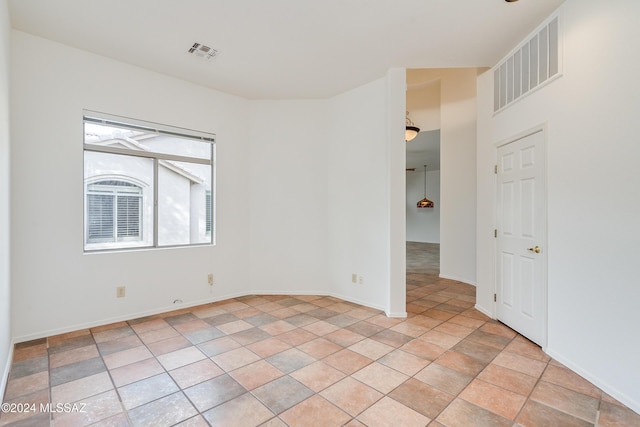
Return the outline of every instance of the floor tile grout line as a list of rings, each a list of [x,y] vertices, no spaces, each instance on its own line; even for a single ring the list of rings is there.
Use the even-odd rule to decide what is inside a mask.
[[[246,391],[250,394],[264,405],[267,407],[267,409],[272,410],[267,406],[266,406],[266,402],[262,401],[254,392],[255,389],[259,388],[260,387],[256,387],[256,388],[252,390],[248,390]],[[281,421],[286,424],[286,422],[279,416],[282,414],[294,407],[292,407],[285,410],[280,413],[276,414],[272,411],[270,411],[274,414],[274,418],[278,418]],[[313,390],[311,390],[315,392],[313,394],[302,401],[297,403],[296,405],[302,403],[307,400],[315,396],[316,396],[320,395],[320,392],[316,392]],[[282,376],[288,376],[299,383],[304,386],[305,385],[301,383],[295,378],[290,376],[291,373],[286,373]],[[261,387],[268,384],[282,377],[280,377],[276,379],[274,379],[260,386]],[[276,338],[277,340],[277,336],[283,334],[278,334],[279,335],[272,336],[270,337],[272,338]],[[237,342],[234,338],[228,335],[226,336],[228,336],[232,339]],[[246,347],[248,346],[246,345],[242,345],[242,344],[238,342],[241,346]],[[333,402],[327,401],[329,403],[335,406]],[[234,371],[227,372],[225,371],[228,375],[229,374]],[[316,361],[320,361],[322,359],[316,359]],[[325,400],[323,396],[318,396]],[[318,319],[317,321],[311,323],[315,323],[319,321]],[[261,360],[266,360],[263,358],[261,358]],[[240,369],[243,367],[240,367],[236,369]],[[285,318],[280,320],[285,320],[286,322]],[[298,329],[301,327],[295,327]],[[261,356],[257,355],[255,355],[259,357]],[[336,405],[336,408],[341,409],[337,407]],[[297,347],[293,347],[291,348],[295,348]],[[278,354],[280,353],[276,353],[274,354]],[[265,362],[269,363],[268,361]],[[282,350],[285,351],[287,350]]]
[[[121,407],[125,415],[127,421],[129,425],[133,425],[129,416],[128,410],[126,408],[122,399],[122,397],[118,389],[112,376],[111,371],[108,367],[103,354],[100,350],[98,343],[95,338],[94,332],[90,328],[89,331],[92,337],[98,353],[105,367],[105,369],[108,375]]]
[[[586,395],[580,392],[570,389],[559,384],[551,383],[542,379],[544,372],[543,372],[536,383],[530,394],[531,395],[537,386],[541,383],[547,383],[557,387],[559,387],[574,393],[580,394],[584,396],[593,398],[598,400],[598,407],[596,410],[596,420],[598,419],[600,411],[600,406],[603,398],[598,399],[591,396]],[[550,406],[545,403],[536,400],[528,396],[527,402],[530,400],[544,406],[569,416],[592,424],[598,425],[578,415],[572,414],[560,408]],[[549,367],[552,359],[550,359],[547,363],[545,370]],[[602,390],[600,395],[602,396]]]
[[[523,411],[529,401],[536,401],[531,398],[531,397],[538,385],[542,380],[542,378],[548,367],[551,359],[549,359],[546,363],[546,365],[544,369],[540,374],[536,380],[535,384],[533,386],[526,397],[526,399],[519,411],[515,419],[514,418],[514,423],[519,418]]]
[[[198,413],[198,415],[201,415],[204,419],[204,417],[203,413],[199,410],[193,401],[184,393],[184,389],[178,385],[176,384],[180,390],[181,393],[183,394],[196,410]],[[174,383],[175,385],[175,382],[171,376],[170,371],[168,371],[164,365],[158,361],[162,367],[165,372],[169,375]],[[169,324],[177,333],[185,338],[183,333],[176,329],[174,325]],[[207,411],[208,411],[217,407],[227,402],[222,402],[217,405],[211,408],[208,408]],[[229,376],[231,371],[227,371],[221,367],[219,368]],[[251,394],[256,398],[258,397],[254,395],[253,395],[252,391],[245,388],[246,392]],[[147,346],[147,348],[153,356],[157,361],[157,357]],[[193,347],[198,348],[199,351],[201,351],[197,346],[198,345],[191,343],[191,347]],[[228,334],[225,333],[225,335],[233,340],[234,338]],[[215,364],[215,361],[211,359],[213,358],[211,357],[206,357],[210,360]],[[240,343],[235,340],[241,347],[247,347]],[[141,339],[141,341],[146,348],[146,343]],[[137,336],[137,332],[132,328],[134,332]],[[278,414],[274,414],[274,416],[278,416]],[[257,357],[261,357],[260,356],[256,354]],[[190,364],[197,363],[198,362],[194,362]],[[131,327],[130,323],[128,327]],[[250,351],[252,350],[248,349],[246,350]],[[202,382],[206,382],[208,380],[206,380]],[[215,365],[219,367],[217,364]],[[189,365],[185,365],[183,366],[187,366]],[[138,338],[140,338],[139,335]],[[149,403],[151,402],[146,402]]]
[[[432,421],[434,421],[453,404],[456,400],[461,399],[476,407],[502,417],[501,415],[468,401],[464,400],[460,396],[475,379],[486,380],[478,378],[489,366],[493,365],[495,360],[500,354],[509,353],[534,361],[543,362],[545,363],[544,368],[537,377],[530,377],[535,378],[535,382],[528,392],[526,396],[522,395],[525,399],[523,405],[522,405],[512,421],[516,424],[528,402],[535,402],[531,397],[538,386],[542,383],[548,383],[552,385],[593,399],[597,399],[598,405],[595,422],[597,424],[599,420],[604,399],[604,393],[599,388],[599,398],[596,398],[589,394],[582,393],[582,392],[568,386],[570,384],[551,382],[543,379],[546,372],[548,372],[549,368],[553,363],[553,359],[549,358],[545,361],[530,357],[530,355],[515,351],[517,349],[511,349],[507,350],[514,342],[521,341],[521,335],[516,334],[500,349],[498,349],[481,341],[475,341],[470,338],[474,333],[481,330],[486,325],[492,323],[490,319],[486,320],[482,319],[473,313],[472,308],[466,308],[463,312],[458,312],[454,310],[448,311],[444,305],[456,305],[449,302],[459,298],[451,298],[444,301],[440,301],[438,305],[426,309],[418,313],[413,313],[399,323],[376,323],[375,321],[367,322],[380,314],[375,314],[367,318],[359,318],[353,325],[365,322],[383,328],[379,331],[369,335],[365,335],[363,338],[359,338],[357,342],[345,345],[339,344],[342,350],[347,349],[359,342],[369,339],[381,344],[390,346],[391,350],[384,355],[378,357],[356,371],[346,375],[341,379],[329,385],[318,391],[310,390],[314,393],[302,401],[284,410],[280,413],[276,414],[271,410],[273,417],[269,418],[272,420],[276,418],[284,423],[284,420],[280,418],[280,415],[293,408],[297,405],[315,396],[318,396],[328,402],[334,407],[342,411],[340,407],[323,397],[320,393],[330,387],[334,384],[346,378],[350,378],[366,386],[378,390],[375,388],[352,376],[358,372],[373,363],[379,363],[388,368],[407,376],[405,380],[386,393],[382,393],[382,395],[379,399],[365,407],[360,413],[355,416],[348,415],[353,420],[357,420],[358,416],[359,416],[373,406],[382,399],[386,397],[393,399],[390,395],[403,384],[410,379],[415,379],[416,375],[428,366],[437,363],[438,358],[450,351],[455,351],[455,347],[461,343],[468,342],[493,348],[495,350],[500,350],[489,360],[485,361],[485,359],[475,359],[483,363],[483,367],[481,371],[471,376],[471,378],[464,388],[457,392],[445,407],[440,412],[436,414]],[[439,333],[455,338],[459,338],[459,341],[445,349],[440,355],[433,360],[423,359],[428,361],[428,364],[412,374],[406,374],[395,367],[386,365],[379,361],[388,354],[402,349],[403,345],[401,341],[389,341],[386,339],[380,340],[378,339],[383,337],[372,338],[379,334],[387,331],[391,331],[402,335],[407,339],[411,338],[407,343],[420,338],[444,324],[449,324],[468,329],[472,331],[463,337],[448,332],[452,331],[446,331],[438,330]],[[409,321],[410,319],[419,316],[429,317],[430,319],[437,320],[439,323],[434,326],[428,328],[419,335],[415,336],[402,334],[401,332],[393,331],[393,327],[398,324]],[[131,323],[126,322],[126,326],[133,330],[133,334],[141,341],[141,345],[151,354],[151,358],[155,359],[157,363],[159,363],[162,369],[161,373],[167,374],[177,389],[176,393],[180,392],[194,408],[196,408],[196,413],[193,417],[203,416],[201,412],[195,407],[195,404],[185,394],[183,388],[176,383],[167,367],[161,363],[159,361],[158,357],[152,352],[147,343],[142,340],[138,332],[133,328]],[[114,390],[117,394],[121,407],[127,418],[127,422],[133,424],[129,416],[129,412],[124,407],[124,405],[118,389],[115,384],[115,380],[112,374],[112,370],[107,367],[105,359],[106,355],[100,350],[99,345],[96,341],[96,334],[102,331],[94,332],[93,330],[89,329],[94,344],[98,350],[98,354],[105,367]],[[209,360],[221,369],[223,373],[232,377],[231,373],[235,370],[250,365],[248,364],[228,371],[217,365],[213,358],[216,355],[209,356],[195,343],[189,339],[185,334],[176,329],[177,324],[168,324],[179,336],[188,341],[188,346],[184,348],[195,348],[206,356],[205,360]],[[322,362],[322,361],[336,352],[330,353],[318,358],[299,347],[305,343],[319,338],[323,338],[329,333],[324,333],[320,335],[313,333],[315,337],[313,339],[298,343],[292,343],[290,349],[297,349],[303,352],[307,355],[314,358],[314,360]],[[52,400],[53,394],[51,360],[51,354],[49,354],[50,343],[49,339],[46,340],[47,356],[47,375],[49,383],[47,389],[50,401]],[[269,361],[252,351],[249,347],[252,343],[261,341],[261,340],[249,342],[243,345],[243,341],[238,341],[239,336],[237,337],[232,336],[236,333],[224,333],[223,337],[228,338],[238,344],[239,348],[244,348],[254,354],[260,359],[257,360],[263,360],[269,363]],[[471,326],[451,321],[459,316],[480,321],[483,322],[476,326]],[[262,304],[254,305],[246,304],[246,307],[242,309],[231,309],[225,313],[230,314],[243,310],[255,309],[265,313],[270,313],[259,308],[259,305],[267,304],[269,302],[263,302]],[[438,310],[446,313],[451,316],[444,320],[441,318],[431,318],[426,312],[430,310]],[[322,321],[326,321],[327,317],[320,319],[316,319],[313,323],[303,325],[299,325],[291,323],[295,328],[290,331],[300,330],[304,329],[305,326]],[[358,306],[351,306],[352,309],[346,310],[341,306],[341,311],[337,311],[334,316],[348,315],[353,309],[357,309]],[[435,288],[431,293],[427,292],[415,301],[422,299],[426,299],[430,296],[443,292],[443,289],[438,290]],[[560,409],[552,408],[560,413],[561,413],[576,419],[587,421],[580,416],[573,415]],[[290,375],[301,367],[291,372],[286,373],[282,376],[287,376],[292,379],[303,385],[305,384]],[[295,305],[291,304],[287,305],[282,303],[283,307],[279,309],[273,309],[269,312],[284,310]],[[232,299],[225,302],[225,303],[230,305],[243,301],[240,299]],[[491,382],[487,381],[490,384],[505,391],[513,392],[513,391]],[[340,304],[340,301],[332,301],[332,304],[325,305],[316,307],[322,308],[329,307],[336,304]],[[507,369],[512,370],[521,374],[530,376],[530,375],[501,365],[497,365]],[[277,321],[287,321],[288,318],[293,316],[285,316],[279,317]],[[349,325],[345,326],[335,325],[339,328],[336,330],[348,330]],[[234,399],[233,398],[206,410],[213,409]],[[250,390],[245,387],[244,389],[246,393],[249,393],[256,398],[253,394],[253,390]],[[177,314],[176,315],[192,313],[194,308],[191,308],[191,311],[188,310],[183,313]],[[163,315],[157,318],[164,319],[168,317],[166,312]],[[284,334],[280,333],[269,337],[277,339],[278,336]],[[188,366],[197,362],[196,361],[179,367]],[[252,325],[252,328],[259,328],[260,325]],[[435,342],[426,341],[431,344],[438,346]],[[568,369],[559,364],[558,368]],[[301,312],[297,310],[299,315],[307,312],[305,311]],[[476,358],[465,353],[461,353],[469,357]],[[248,317],[241,317],[237,317],[242,320],[246,319]],[[49,418],[51,424],[53,421],[51,415]],[[493,332],[483,331],[488,334],[491,334]],[[418,357],[420,357],[412,353],[407,353]],[[276,302],[280,300],[272,300],[271,302]],[[212,328],[216,329],[216,326],[211,325]],[[504,336],[499,334],[493,334],[497,336]],[[405,405],[400,402],[404,406],[411,409],[410,407]],[[74,350],[73,346],[68,351]],[[289,298],[295,298],[295,296],[289,296]],[[435,311],[431,314],[439,314]],[[276,354],[287,350],[283,350],[274,354]],[[272,380],[264,384],[269,384]],[[445,393],[448,393],[446,391],[440,390]],[[446,292],[441,296],[445,296]],[[205,422],[209,422],[205,418]],[[125,351],[130,349],[120,350]],[[547,405],[541,403],[542,405],[547,406]]]
[[[457,399],[462,399],[471,404],[481,409],[486,411],[493,412],[474,404],[473,402],[469,402],[460,396],[473,381],[478,378],[478,377],[491,363],[490,361],[486,366],[471,379],[468,384],[457,393],[451,400],[431,421],[436,421],[440,415],[446,411]],[[495,356],[491,361],[493,361],[498,355],[502,353],[503,350]],[[512,342],[515,338],[514,336],[510,342]],[[436,363],[436,359],[431,363]],[[480,328],[483,326],[479,326],[476,330]],[[487,323],[488,322],[484,322],[483,325]],[[499,416],[499,414],[495,414]]]
[[[509,345],[515,341],[518,336],[517,333],[502,350],[490,361],[484,369],[473,378],[478,380],[478,377],[481,373],[485,371],[488,366],[501,354],[506,350]],[[522,396],[526,398],[525,399],[522,405],[512,420],[509,421],[516,423],[519,416],[522,410],[525,406],[528,400],[529,400],[529,396]],[[495,384],[489,383],[494,386],[502,389],[506,391],[512,391]],[[533,386],[529,392],[529,395],[534,391],[535,385]],[[506,367],[505,367],[505,369],[511,369]],[[541,372],[539,379],[542,375]],[[479,379],[481,381],[483,379]],[[513,370],[516,372],[518,371]],[[518,394],[520,393],[515,393]],[[468,402],[471,403],[473,402]],[[501,414],[496,414],[499,415]],[[502,417],[505,418],[507,417]]]
[[[174,384],[178,387],[178,391],[170,394],[174,394],[179,392],[192,406],[196,410],[197,414],[192,417],[188,418],[188,419],[200,416],[209,424],[204,416],[195,404],[184,391],[184,390],[175,380],[171,375],[169,370],[158,360],[158,356],[149,348],[147,343],[143,340],[139,333],[135,330],[129,322],[127,322],[128,325],[136,335],[143,345],[161,367]],[[162,320],[171,328],[177,333],[181,336],[183,336],[181,332],[174,327],[174,325],[170,324],[162,317]],[[133,421],[130,419],[129,412],[126,408],[124,408],[128,420],[130,425],[134,425]],[[155,401],[159,400],[168,396],[169,395],[153,400]],[[143,406],[152,402],[147,402],[144,404],[138,406]],[[186,420],[182,420],[175,424],[178,424]],[[197,348],[198,347],[192,344],[193,347]],[[119,390],[118,393],[120,395]]]
[[[102,360],[118,398],[124,413],[130,425],[134,425],[130,417],[129,411],[136,408],[159,400],[173,394],[180,392],[194,407],[197,411],[197,408],[188,398],[181,387],[177,384],[164,365],[158,360],[156,356],[142,339],[136,330],[132,326],[129,321],[125,321],[127,327],[132,330],[133,334],[139,339],[142,344],[149,352],[156,361],[161,366],[163,370],[178,389],[178,391],[157,398],[133,408],[129,409],[126,408],[119,389],[116,385],[111,373],[112,369],[109,368],[104,358],[105,356],[99,347],[97,341],[95,345],[98,347],[98,352]],[[160,373],[149,377],[140,379],[124,385],[122,387],[128,386],[162,374]],[[174,328],[173,325],[168,324],[168,326],[174,329],[178,334],[182,334]],[[90,330],[95,342],[95,337],[93,331]],[[134,347],[121,351],[126,351],[135,348]],[[127,365],[117,367],[119,368]],[[115,354],[116,352],[109,354]]]
[[[502,354],[512,342],[514,342],[519,335],[515,334],[510,340],[491,360],[486,365],[480,372],[476,374],[466,387],[464,388],[456,395],[454,397],[445,408],[442,409],[434,419],[435,420],[458,398],[462,399],[466,401],[465,399],[460,396],[464,391],[473,381],[473,380],[478,379],[479,375],[497,358],[499,354]],[[515,422],[518,418],[522,410],[526,404],[529,399],[531,394],[535,388],[535,384],[527,396],[522,396],[526,398],[522,406],[518,412],[515,416],[513,420],[509,420]],[[481,329],[487,322],[486,321],[481,325],[480,325],[474,329],[474,332]],[[500,386],[490,383],[491,384],[506,391],[510,391]],[[537,379],[536,386],[537,382],[541,380],[544,370]],[[467,337],[462,338],[461,342],[467,339],[472,333],[466,336]],[[486,409],[474,404],[473,402],[468,402],[467,402],[485,410]],[[442,323],[447,323],[450,319]],[[453,347],[452,347],[446,351],[450,351]],[[449,301],[441,303],[445,304]],[[499,413],[495,415],[501,416]],[[430,363],[435,363],[435,360]],[[547,361],[547,367],[549,362]],[[446,333],[447,332],[441,332]],[[530,359],[533,360],[535,359]],[[545,369],[546,371],[546,366]],[[508,369],[510,368],[505,368]],[[488,411],[491,412],[493,411]]]
[[[118,389],[115,386],[115,384],[112,377],[111,376],[110,374],[111,379],[112,383],[113,384],[115,389]],[[101,355],[102,359],[103,357],[103,361],[104,363],[104,358],[102,354]],[[166,371],[166,367],[165,370],[165,372],[167,372],[169,371]],[[95,336],[93,337],[94,339],[95,341]],[[163,367],[164,369],[164,366]]]

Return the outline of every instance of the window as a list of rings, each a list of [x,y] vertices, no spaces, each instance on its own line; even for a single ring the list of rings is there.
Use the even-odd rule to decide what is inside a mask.
[[[215,231],[214,211],[215,195],[213,191],[214,135],[113,116],[86,112],[84,118],[84,251],[213,244]]]
[[[87,186],[86,204],[87,208],[87,243],[96,243],[126,241],[138,241],[142,239],[141,229],[142,225],[142,189],[136,185],[123,181],[101,181]]]

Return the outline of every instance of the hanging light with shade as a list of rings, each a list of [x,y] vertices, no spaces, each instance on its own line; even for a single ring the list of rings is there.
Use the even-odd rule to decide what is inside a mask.
[[[424,189],[424,198],[418,202],[417,203],[417,208],[433,208],[434,206],[434,202],[426,198],[427,177],[426,168],[427,170],[427,165],[424,165],[425,180]]]
[[[409,113],[410,112],[406,111],[406,124],[405,141],[408,142],[412,140],[417,136],[420,131],[421,130],[417,127],[415,125],[408,117]]]

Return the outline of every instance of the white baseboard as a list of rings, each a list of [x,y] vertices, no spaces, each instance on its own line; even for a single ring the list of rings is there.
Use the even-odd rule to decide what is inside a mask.
[[[168,312],[211,303],[248,295],[241,293],[194,301],[187,303],[176,305],[172,305],[150,310],[128,314],[126,315],[103,319],[96,321],[72,325],[67,327],[52,329],[37,333],[14,337],[14,342],[18,343],[57,335],[110,324]]]
[[[487,316],[492,319],[496,319],[491,311],[492,310],[488,310],[483,307],[482,307],[477,304],[475,304],[474,308]]]
[[[564,365],[614,398],[635,412],[640,414],[640,403],[632,398],[621,392],[597,376],[583,369],[558,353],[551,348],[547,348],[545,352],[551,357]]]
[[[443,274],[442,271],[439,275],[440,279],[441,278],[452,280],[460,282],[474,286],[477,286],[475,281],[467,278],[464,278],[446,274]]]
[[[329,296],[360,305],[382,311],[390,317],[407,317],[396,313],[392,315],[387,314],[385,308],[377,306],[373,304],[333,293],[307,291],[309,292],[300,292],[263,290],[238,293],[233,293],[206,299],[194,301],[177,305],[172,305],[150,310],[85,323],[72,325],[67,327],[52,329],[32,334],[14,337],[13,342],[19,343],[76,331],[130,320],[158,314],[212,303],[245,296],[254,295],[308,295]]]
[[[385,311],[386,316],[390,318],[406,318],[407,316],[407,312],[391,312]]]
[[[330,296],[341,299],[345,301],[351,302],[355,304],[382,311],[386,313],[386,311],[385,307],[379,306],[371,303],[356,299],[348,297],[334,293],[329,293],[328,296]]]

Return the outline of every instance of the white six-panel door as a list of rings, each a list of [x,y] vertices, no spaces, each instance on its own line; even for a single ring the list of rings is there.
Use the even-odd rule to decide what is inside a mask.
[[[546,218],[544,157],[544,132],[540,130],[497,148],[497,247],[496,292],[497,318],[504,323],[541,346],[546,346]]]

